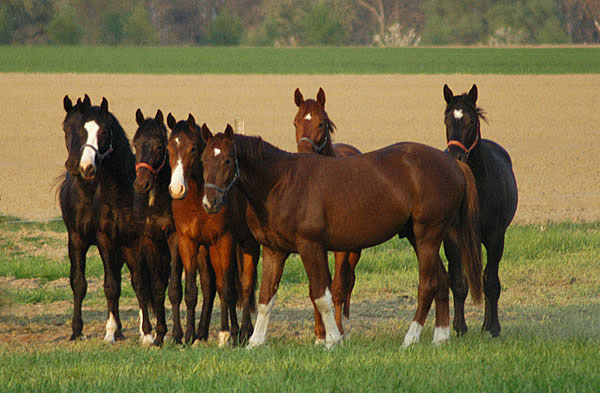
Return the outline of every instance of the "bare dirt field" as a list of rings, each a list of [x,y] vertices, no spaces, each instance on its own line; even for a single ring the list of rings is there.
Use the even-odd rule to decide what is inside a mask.
[[[60,215],[52,187],[62,170],[66,154],[61,123],[64,117],[62,99],[66,93],[73,99],[87,93],[97,105],[103,96],[109,100],[109,109],[115,114],[131,137],[135,129],[135,110],[140,107],[148,117],[160,109],[181,119],[191,111],[199,122],[206,122],[213,131],[220,131],[237,117],[244,118],[246,134],[256,134],[285,149],[295,150],[292,121],[296,109],[293,99],[294,88],[300,87],[305,96],[314,98],[319,87],[325,88],[327,98],[326,109],[338,128],[334,140],[353,144],[365,152],[399,141],[418,141],[441,148],[445,146],[442,86],[447,82],[456,94],[466,91],[476,82],[479,89],[479,104],[487,113],[489,124],[482,124],[482,135],[503,145],[512,156],[520,194],[519,206],[515,221],[521,223],[556,221],[594,221],[600,219],[600,110],[600,75],[512,76],[477,75],[359,75],[274,76],[264,75],[193,75],[171,76],[136,75],[22,74],[0,74],[0,137],[0,214],[32,219],[54,218]]]

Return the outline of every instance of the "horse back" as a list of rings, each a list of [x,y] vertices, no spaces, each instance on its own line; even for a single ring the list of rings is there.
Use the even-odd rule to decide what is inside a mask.
[[[336,143],[332,145],[336,156],[339,157],[343,157],[361,154],[361,151],[356,148],[353,146],[347,144],[341,143]]]

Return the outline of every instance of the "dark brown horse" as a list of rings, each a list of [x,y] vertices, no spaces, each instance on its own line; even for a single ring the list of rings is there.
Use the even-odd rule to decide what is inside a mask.
[[[59,191],[61,211],[68,233],[68,248],[71,265],[70,282],[74,297],[74,308],[71,341],[83,336],[82,303],[87,291],[87,282],[85,278],[86,252],[93,245],[97,246],[104,265],[104,290],[107,302],[108,315],[104,340],[110,342],[123,338],[119,309],[119,300],[121,289],[121,269],[125,260],[131,272],[131,278],[145,321],[148,321],[148,309],[149,289],[147,283],[148,271],[136,258],[137,226],[132,213],[133,197],[133,184],[135,177],[135,160],[125,133],[118,121],[108,110],[108,102],[104,97],[100,106],[92,106],[89,98],[86,94],[84,100],[78,100],[75,106],[67,95],[62,102],[66,113],[63,125],[68,156],[65,166],[67,170]]]
[[[332,135],[336,125],[330,120],[325,108],[325,92],[321,87],[318,92],[316,100],[310,99],[305,100],[298,87],[294,93],[294,100],[299,109],[294,119],[294,124],[296,131],[297,152],[315,153],[327,156],[334,156],[343,157],[361,154],[359,150],[348,144],[332,143]],[[331,286],[332,295],[335,312],[335,317],[338,328],[344,337],[349,337],[350,329],[350,300],[355,281],[355,268],[360,258],[361,250],[355,250],[350,252],[342,251],[334,252],[335,262],[335,274]],[[323,342],[325,338],[325,329],[315,304],[315,333],[318,342]]]
[[[183,336],[180,319],[180,305],[182,297],[181,275],[182,267],[177,250],[177,236],[171,208],[172,201],[168,191],[171,173],[168,157],[167,142],[167,133],[162,113],[159,109],[154,118],[144,118],[143,112],[139,109],[135,112],[138,128],[132,141],[136,154],[136,177],[134,183],[136,194],[134,198],[134,215],[140,226],[138,230],[140,235],[137,254],[147,265],[150,275],[150,279],[152,306],[157,318],[156,335],[155,344],[160,346],[166,333],[166,328],[164,301],[166,287],[169,286],[169,297],[173,312],[173,337],[176,343],[180,343]],[[147,324],[142,321],[142,334],[149,343],[152,339]]]
[[[210,209],[209,203],[204,195],[205,185],[202,178],[203,171],[200,156],[204,148],[204,144],[194,118],[190,113],[187,121],[177,122],[170,113],[167,119],[168,125],[172,130],[168,144],[172,173],[169,190],[173,200],[172,208],[178,237],[179,250],[186,276],[186,288],[185,297],[187,309],[186,342],[192,341],[196,338],[207,340],[215,284],[221,300],[221,329],[219,335],[219,345],[225,345],[231,337],[234,343],[247,341],[253,331],[251,312],[255,307],[256,268],[260,252],[259,245],[252,236],[245,221],[246,201],[234,189],[227,204],[217,214],[209,214],[202,208]],[[204,300],[197,335],[194,330],[194,311],[197,299],[196,271],[199,271]],[[239,300],[242,304],[242,325],[239,331],[236,313],[236,304]],[[210,266],[206,260],[206,247],[210,258]],[[229,330],[228,315],[231,322],[231,334]]]
[[[447,104],[444,115],[449,153],[469,166],[475,178],[479,199],[481,240],[487,250],[487,261],[484,274],[485,312],[482,329],[491,333],[494,337],[499,336],[501,330],[498,315],[498,301],[501,289],[498,273],[499,263],[503,253],[505,233],[515,214],[518,201],[517,187],[510,156],[502,146],[490,140],[481,139],[480,118],[485,120],[482,109],[476,106],[477,96],[477,88],[474,84],[469,93],[455,96],[447,85],[444,85],[444,97]],[[454,328],[460,336],[468,330],[464,318],[464,304],[467,293],[460,267],[461,256],[459,248],[455,242],[445,242],[444,246],[449,263],[449,272],[451,276],[451,285],[454,296],[455,311]]]
[[[432,302],[436,300],[436,327],[433,341],[440,344],[449,338],[449,279],[439,255],[442,240],[450,230],[458,230],[458,238],[462,240],[463,265],[475,302],[481,299],[481,266],[479,237],[474,223],[478,213],[476,188],[469,168],[441,151],[417,143],[401,143],[361,155],[346,157],[329,157],[312,154],[294,154],[282,151],[259,138],[234,134],[230,125],[224,133],[214,135],[204,129],[202,134],[207,143],[202,156],[205,183],[215,185],[204,190],[211,207],[224,203],[233,184],[237,185],[248,199],[248,223],[257,240],[263,245],[263,270],[256,327],[249,343],[250,348],[265,343],[270,315],[285,262],[290,253],[299,253],[308,276],[310,297],[319,309],[326,329],[326,345],[330,347],[341,340],[332,307],[332,296],[329,288],[331,280],[327,264],[327,250],[340,251],[361,249],[381,243],[396,235],[408,237],[416,252],[419,263],[418,309],[403,343],[408,346],[418,340]]]

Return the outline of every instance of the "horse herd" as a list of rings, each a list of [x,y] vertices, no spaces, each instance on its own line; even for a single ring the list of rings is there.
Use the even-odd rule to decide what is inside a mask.
[[[480,119],[486,119],[477,104],[477,86],[465,94],[455,96],[446,84],[444,88],[447,152],[417,143],[402,142],[364,154],[351,145],[331,143],[335,127],[325,110],[325,92],[319,89],[316,99],[305,99],[298,88],[293,94],[298,110],[294,120],[298,153],[285,152],[258,137],[235,134],[231,126],[215,136],[206,125],[198,126],[193,115],[178,121],[169,113],[166,120],[159,109],[154,117],[145,117],[139,108],[136,113],[137,130],[131,144],[104,97],[100,105],[93,105],[87,95],[73,103],[67,94],[62,102],[66,113],[63,125],[67,150],[66,173],[58,191],[62,215],[67,228],[71,286],[74,299],[71,341],[83,337],[82,303],[87,291],[85,272],[87,249],[96,244],[103,263],[107,315],[105,342],[123,339],[119,308],[122,266],[127,264],[139,306],[141,343],[162,346],[166,334],[165,295],[168,291],[173,317],[172,336],[177,343],[207,340],[214,299],[218,291],[221,308],[219,345],[244,344],[251,348],[265,343],[272,309],[286,259],[292,253],[299,253],[308,277],[310,298],[315,310],[315,334],[317,342],[332,347],[349,331],[350,300],[361,250],[383,242],[396,235],[407,238],[416,252],[419,268],[418,307],[404,340],[405,347],[417,342],[433,300],[436,307],[433,343],[441,344],[450,338],[449,289],[454,293],[454,329],[460,336],[467,331],[463,308],[469,290],[476,304],[485,296],[484,330],[499,336],[498,301],[501,289],[497,271],[504,247],[504,234],[516,211],[517,191],[510,156],[500,145],[480,137]],[[182,272],[185,276],[186,333],[181,327],[180,306],[183,296]],[[197,274],[203,295],[200,319],[196,327]],[[335,274],[332,281],[327,262],[327,251],[335,251]],[[262,246],[262,278],[256,307],[255,289]],[[439,254],[442,243],[448,260],[447,273]],[[482,268],[481,243],[487,250],[487,267]],[[157,317],[154,334],[150,320],[150,310]],[[241,327],[237,317],[236,307],[242,307]],[[258,313],[253,327],[252,315]]]

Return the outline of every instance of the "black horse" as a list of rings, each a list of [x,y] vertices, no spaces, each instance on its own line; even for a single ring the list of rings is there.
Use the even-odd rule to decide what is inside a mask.
[[[499,336],[501,328],[498,317],[498,301],[501,291],[501,286],[498,274],[499,263],[503,255],[505,233],[515,214],[518,200],[517,187],[510,156],[503,147],[492,141],[480,138],[480,119],[486,120],[482,109],[476,106],[477,88],[474,84],[469,93],[455,96],[448,86],[444,85],[444,97],[447,104],[445,111],[446,136],[449,153],[459,160],[467,163],[475,177],[479,199],[481,240],[487,251],[487,261],[484,273],[485,315],[482,329],[489,332],[495,337]],[[460,265],[460,251],[453,239],[447,239],[444,243],[444,249],[449,262],[449,271],[451,278],[451,286],[454,296],[455,313],[453,326],[458,335],[464,334],[467,330],[464,315],[464,304],[468,290]]]
[[[104,340],[110,342],[124,338],[119,313],[119,300],[121,289],[121,271],[124,261],[128,265],[144,319],[148,320],[147,300],[149,296],[147,283],[148,271],[136,260],[137,226],[132,216],[133,186],[135,175],[135,159],[124,131],[118,121],[108,110],[108,102],[104,97],[100,106],[92,106],[89,98],[86,94],[83,100],[79,99],[74,106],[68,95],[64,97],[63,103],[66,114],[63,124],[68,155],[65,175],[59,190],[59,197],[62,214],[68,233],[68,248],[71,265],[70,272],[70,282],[74,298],[74,309],[71,341],[83,336],[83,321],[81,315],[82,302],[87,292],[87,282],[85,278],[86,252],[93,245],[97,246],[104,265],[104,286],[108,315]]]
[[[180,343],[183,336],[180,319],[180,305],[182,298],[182,286],[181,282],[182,264],[178,256],[177,239],[171,206],[172,201],[168,190],[171,174],[167,145],[167,133],[162,112],[158,110],[154,118],[144,118],[143,112],[139,109],[135,112],[138,128],[132,141],[136,155],[136,177],[134,183],[135,194],[134,199],[134,215],[140,226],[138,230],[140,237],[137,251],[139,256],[147,265],[150,275],[151,303],[157,319],[155,344],[161,346],[167,329],[166,325],[164,304],[166,287],[169,286],[169,297],[173,311],[173,337],[176,343]],[[149,330],[150,326],[142,323],[142,335],[150,342]]]

